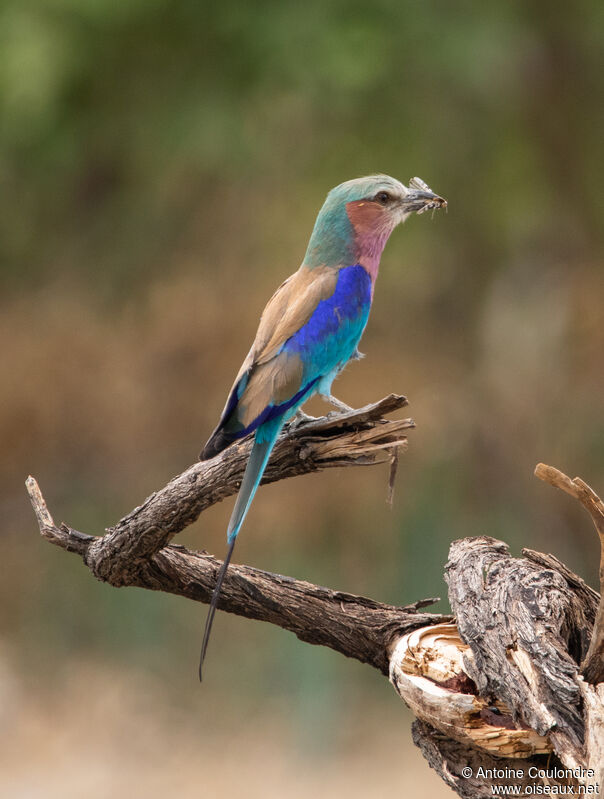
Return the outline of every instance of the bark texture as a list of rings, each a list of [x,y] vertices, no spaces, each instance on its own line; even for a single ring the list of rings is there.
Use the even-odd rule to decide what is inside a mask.
[[[130,585],[140,565],[168,544],[175,535],[194,522],[205,509],[238,492],[251,447],[251,437],[232,446],[210,460],[198,462],[149,497],[108,531],[106,535],[89,543],[84,559],[95,576],[114,585]],[[407,405],[406,397],[392,394],[378,402],[343,414],[332,414],[284,431],[277,441],[262,480],[263,484],[299,475],[336,467],[374,465],[391,459],[390,450],[406,446],[408,430],[415,425],[411,419],[387,420],[382,417]]]
[[[491,797],[493,784],[518,785],[521,794],[584,792],[601,796],[604,782],[604,683],[590,685],[581,674],[599,607],[599,596],[553,556],[526,550],[522,558],[512,557],[503,542],[484,536],[452,542],[445,574],[460,641],[454,654],[429,640],[430,655],[414,653],[416,661],[430,661],[431,685],[424,687],[399,640],[389,672],[395,688],[404,699],[411,689],[412,707],[417,719],[413,726],[413,738],[432,767],[461,797]],[[433,667],[438,658],[448,659],[448,668],[440,667],[440,678]],[[417,631],[407,637],[418,642],[424,631]],[[462,731],[454,722],[463,718]],[[506,778],[490,776],[506,772]]]
[[[433,598],[400,608],[234,563],[227,573],[218,607],[228,612],[277,624],[309,643],[323,645],[368,664],[388,675],[395,689],[416,715],[412,735],[428,762],[461,797],[492,797],[494,785],[515,786],[520,795],[584,791],[599,796],[604,782],[604,613],[601,597],[552,555],[525,549],[521,558],[511,556],[505,543],[483,535],[452,543],[445,573],[454,618],[421,611]],[[177,594],[202,603],[209,603],[221,562],[205,552],[192,552],[169,541],[211,505],[237,491],[249,452],[249,442],[243,442],[207,462],[195,464],[98,537],[55,524],[34,477],[26,483],[41,534],[52,543],[80,556],[96,577],[117,587],[130,585]],[[308,422],[279,437],[264,483],[333,466],[367,465],[390,461],[390,489],[412,419],[388,421],[382,416],[406,405],[406,398],[393,395],[365,408]],[[604,584],[604,505],[584,482],[540,464],[536,475],[576,497],[592,515],[602,546],[601,576]]]
[[[221,562],[208,553],[191,551],[168,541],[192,522],[208,507],[237,492],[252,444],[248,439],[208,461],[196,463],[142,503],[99,538],[63,525],[55,525],[36,481],[30,476],[26,484],[42,535],[52,543],[80,556],[95,576],[117,587],[132,586],[168,592],[207,604],[210,600]],[[389,663],[387,654],[391,641],[404,632],[449,618],[438,614],[421,613],[420,609],[438,600],[429,598],[401,608],[237,564],[229,566],[217,608],[249,618],[266,621],[287,629],[308,643],[324,645],[374,667],[387,675]],[[332,414],[286,430],[278,440],[262,482],[271,482],[300,474],[341,466],[364,466],[395,461],[406,442],[406,432],[414,426],[411,419],[387,420],[382,417],[407,405],[405,396],[391,395],[376,403],[341,414]]]

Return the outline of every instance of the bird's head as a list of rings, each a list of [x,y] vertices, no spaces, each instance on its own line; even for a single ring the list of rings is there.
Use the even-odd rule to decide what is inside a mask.
[[[362,263],[375,276],[382,250],[394,228],[413,213],[421,213],[425,210],[447,206],[446,200],[435,194],[420,178],[413,178],[408,187],[388,175],[375,175],[351,180],[337,186],[330,191],[316,221],[304,262],[310,266],[323,264]]]

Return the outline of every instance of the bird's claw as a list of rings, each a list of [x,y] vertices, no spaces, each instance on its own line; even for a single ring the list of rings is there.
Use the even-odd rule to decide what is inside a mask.
[[[318,418],[305,413],[302,410],[298,409],[292,421],[290,422],[289,427],[290,432],[296,430],[301,426],[309,422],[314,421]]]
[[[344,413],[348,413],[354,410],[353,408],[330,394],[331,395],[325,395],[324,399],[331,404],[337,409],[338,415]],[[330,412],[327,416],[331,416],[335,412]]]

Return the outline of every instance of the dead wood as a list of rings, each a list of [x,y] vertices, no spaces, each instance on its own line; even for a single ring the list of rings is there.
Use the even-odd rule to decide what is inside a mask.
[[[604,685],[602,677],[602,604],[599,595],[552,555],[524,550],[522,559],[511,556],[503,542],[485,536],[452,542],[445,577],[455,618],[420,612],[433,599],[400,608],[234,563],[227,574],[218,608],[281,626],[308,643],[324,645],[388,674],[395,689],[416,715],[412,737],[430,764],[461,797],[492,797],[494,784],[517,786],[521,795],[584,789],[597,796],[604,781]],[[41,534],[52,543],[80,556],[96,577],[118,587],[132,585],[176,594],[205,603],[209,602],[221,562],[205,552],[194,552],[169,542],[208,507],[237,491],[249,452],[249,442],[242,442],[207,462],[195,464],[98,537],[55,524],[33,477],[26,482]],[[263,482],[333,467],[391,462],[390,489],[411,420],[387,421],[382,416],[406,405],[406,398],[393,395],[365,408],[312,421],[281,435]],[[579,498],[592,515],[604,550],[602,502],[586,484],[540,464],[537,475]]]
[[[604,504],[598,495],[579,476],[572,479],[553,467],[542,464],[538,464],[535,470],[536,476],[576,498],[590,514],[599,537],[600,545],[600,566],[599,570],[600,588],[600,601],[590,647],[582,663],[581,672],[586,681],[594,685],[604,682]]]
[[[136,586],[175,594],[208,604],[222,562],[204,552],[191,551],[168,542],[213,504],[237,492],[250,450],[249,439],[210,460],[196,463],[124,517],[101,538],[53,522],[35,478],[27,479],[27,487],[42,535],[52,543],[80,556],[96,577],[115,586]],[[234,563],[227,572],[218,608],[248,618],[267,621],[289,630],[308,643],[325,645],[388,673],[388,648],[394,637],[415,628],[449,618],[436,614],[420,613],[420,609],[438,600],[425,600],[400,608]],[[411,419],[387,420],[382,417],[408,404],[403,396],[391,395],[378,402],[350,412],[322,417],[281,434],[262,482],[266,483],[309,472],[340,466],[363,466],[390,462],[393,448],[398,451],[406,445],[406,432],[414,426]]]

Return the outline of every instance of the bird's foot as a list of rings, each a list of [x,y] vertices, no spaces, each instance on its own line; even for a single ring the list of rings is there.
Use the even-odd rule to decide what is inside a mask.
[[[304,424],[315,420],[318,418],[305,413],[300,409],[298,409],[292,421],[290,422],[289,429],[291,431],[295,430],[299,427]]]
[[[333,405],[340,413],[346,413],[350,412],[354,410],[352,407],[341,401],[332,395],[330,394],[323,397],[326,401]]]

